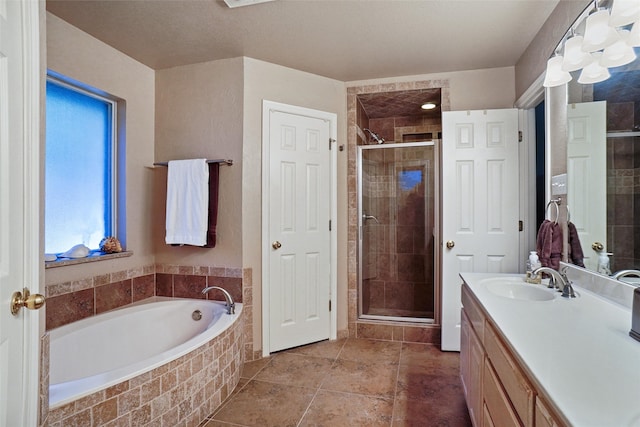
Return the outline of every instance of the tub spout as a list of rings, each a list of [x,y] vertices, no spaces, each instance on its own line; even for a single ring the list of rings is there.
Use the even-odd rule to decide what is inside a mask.
[[[225,297],[227,309],[227,314],[235,314],[235,302],[234,302],[232,297],[228,291],[220,287],[216,286],[209,286],[211,287],[207,287],[202,290],[202,294],[205,294],[211,290],[216,289],[221,291]]]

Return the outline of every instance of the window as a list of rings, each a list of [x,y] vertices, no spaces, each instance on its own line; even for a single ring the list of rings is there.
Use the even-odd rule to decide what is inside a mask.
[[[116,236],[123,242],[123,236],[118,236],[117,222],[118,176],[118,100],[96,90],[51,73],[47,79],[46,104],[45,197],[45,253],[61,253],[78,244],[83,244],[91,249],[98,249],[100,241],[106,236]]]

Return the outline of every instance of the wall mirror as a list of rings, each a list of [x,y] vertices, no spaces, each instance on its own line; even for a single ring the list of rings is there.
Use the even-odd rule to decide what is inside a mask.
[[[562,58],[570,58],[563,65],[572,80],[561,83],[567,87],[567,115],[566,141],[567,169],[567,202],[570,209],[570,220],[575,224],[585,256],[585,268],[605,274],[610,274],[629,269],[640,270],[640,2],[617,0],[606,2],[602,1],[588,7],[568,31],[556,51]],[[614,41],[604,47],[593,46],[586,50],[597,49],[589,53],[584,52],[589,28],[596,13],[608,19],[602,22]],[[640,277],[629,276],[623,280],[640,283]],[[608,267],[600,255],[611,253]],[[629,6],[625,16],[619,18],[621,7]],[[572,50],[579,43],[583,44],[574,57]]]

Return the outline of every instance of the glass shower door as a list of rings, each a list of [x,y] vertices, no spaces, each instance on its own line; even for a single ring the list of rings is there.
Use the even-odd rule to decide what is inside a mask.
[[[359,245],[358,250],[359,316],[363,318],[432,322],[434,317],[435,282],[434,277],[435,176],[436,160],[433,142],[358,146]]]

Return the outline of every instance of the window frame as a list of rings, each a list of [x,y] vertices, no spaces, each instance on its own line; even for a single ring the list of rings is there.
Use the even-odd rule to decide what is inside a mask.
[[[108,205],[105,211],[108,215],[109,220],[105,222],[105,230],[109,229],[108,235],[118,238],[124,250],[117,254],[105,254],[94,248],[87,258],[71,259],[64,258],[45,263],[47,267],[53,267],[80,263],[125,256],[129,256],[133,253],[126,251],[126,212],[124,208],[125,194],[125,173],[126,169],[125,148],[125,129],[126,105],[125,101],[104,91],[70,78],[48,68],[46,76],[46,82],[51,83],[80,94],[101,101],[108,105],[110,125],[109,130],[110,136],[109,149],[108,184],[109,188],[107,197]],[[46,160],[46,139],[45,141],[45,162]]]

